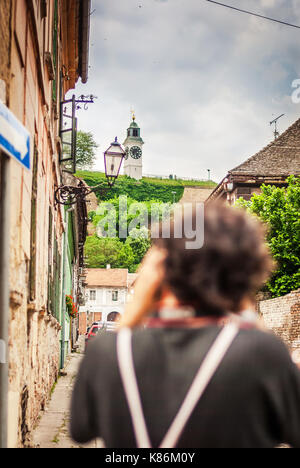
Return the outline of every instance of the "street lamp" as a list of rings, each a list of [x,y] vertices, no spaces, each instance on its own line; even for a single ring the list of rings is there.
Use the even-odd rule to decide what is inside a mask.
[[[110,146],[104,153],[105,174],[109,185],[111,187],[113,186],[119,174],[122,163],[126,153],[118,141],[116,136],[114,143],[113,141]]]
[[[119,174],[123,159],[126,153],[118,142],[116,137],[114,142],[111,145],[104,153],[105,173],[109,187],[104,187],[102,183],[91,188],[82,181],[79,181],[76,186],[63,185],[55,189],[55,200],[56,204],[71,205],[78,203],[79,201],[84,202],[87,196],[92,193],[98,192],[101,197],[113,186]]]
[[[234,187],[233,181],[228,178],[225,178],[223,184],[224,190],[227,192],[232,192]]]

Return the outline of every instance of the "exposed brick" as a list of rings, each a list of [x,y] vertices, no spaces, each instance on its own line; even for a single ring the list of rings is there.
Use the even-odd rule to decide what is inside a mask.
[[[258,309],[261,314],[267,328],[272,329],[287,345],[291,350],[300,349],[300,288],[282,297],[273,299],[263,300],[258,303]]]

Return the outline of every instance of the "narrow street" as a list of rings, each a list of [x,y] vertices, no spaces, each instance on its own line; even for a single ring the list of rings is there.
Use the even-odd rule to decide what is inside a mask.
[[[107,0],[0,0],[0,448],[38,448],[219,447],[283,447],[300,447],[300,337],[300,67],[297,46],[300,28],[300,0],[225,1],[203,0],[150,0],[142,2]],[[90,340],[118,331],[116,349],[106,335],[94,356],[83,356]],[[199,401],[220,365],[225,364],[215,387]],[[74,438],[102,437],[87,444],[77,444],[70,435],[70,421]],[[186,391],[187,395],[175,417],[177,398]],[[203,356],[199,374],[192,376],[198,356]],[[215,342],[211,342],[220,320],[224,326]],[[85,375],[73,389],[82,362]],[[146,334],[130,336],[137,326]],[[168,456],[149,461],[168,462]],[[159,439],[165,427],[166,437]]]
[[[103,448],[101,441],[95,441],[86,445],[79,445],[71,439],[68,430],[70,418],[70,402],[74,383],[80,363],[83,357],[82,353],[79,352],[69,355],[66,366],[65,371],[67,375],[60,377],[56,385],[51,398],[45,410],[41,415],[39,423],[32,436],[32,448]]]

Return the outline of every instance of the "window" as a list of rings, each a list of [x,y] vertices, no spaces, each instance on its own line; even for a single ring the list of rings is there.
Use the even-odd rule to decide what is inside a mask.
[[[237,194],[242,194],[240,195],[247,194],[251,194],[251,188],[249,187],[238,187],[237,190]]]
[[[76,149],[77,129],[76,106],[76,99],[74,94],[72,98],[61,102],[61,113],[60,130],[60,134],[62,145],[62,151],[60,155],[60,162],[62,165],[64,171],[74,174],[76,171]]]
[[[90,290],[90,301],[95,301],[96,299],[96,291],[94,290]]]
[[[139,135],[138,134],[138,130],[137,129],[133,129],[133,135],[134,137],[138,137]]]
[[[118,291],[112,291],[112,301],[118,301]]]

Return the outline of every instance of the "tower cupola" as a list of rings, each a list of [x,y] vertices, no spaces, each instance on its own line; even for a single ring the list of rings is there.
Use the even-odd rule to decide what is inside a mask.
[[[132,117],[132,121],[129,126],[127,130],[127,136],[123,144],[125,147],[126,154],[125,158],[124,171],[125,175],[127,175],[132,178],[139,180],[142,178],[142,155],[143,157],[142,147],[144,143],[143,139],[141,137],[140,128],[135,119],[135,114],[133,113]]]

